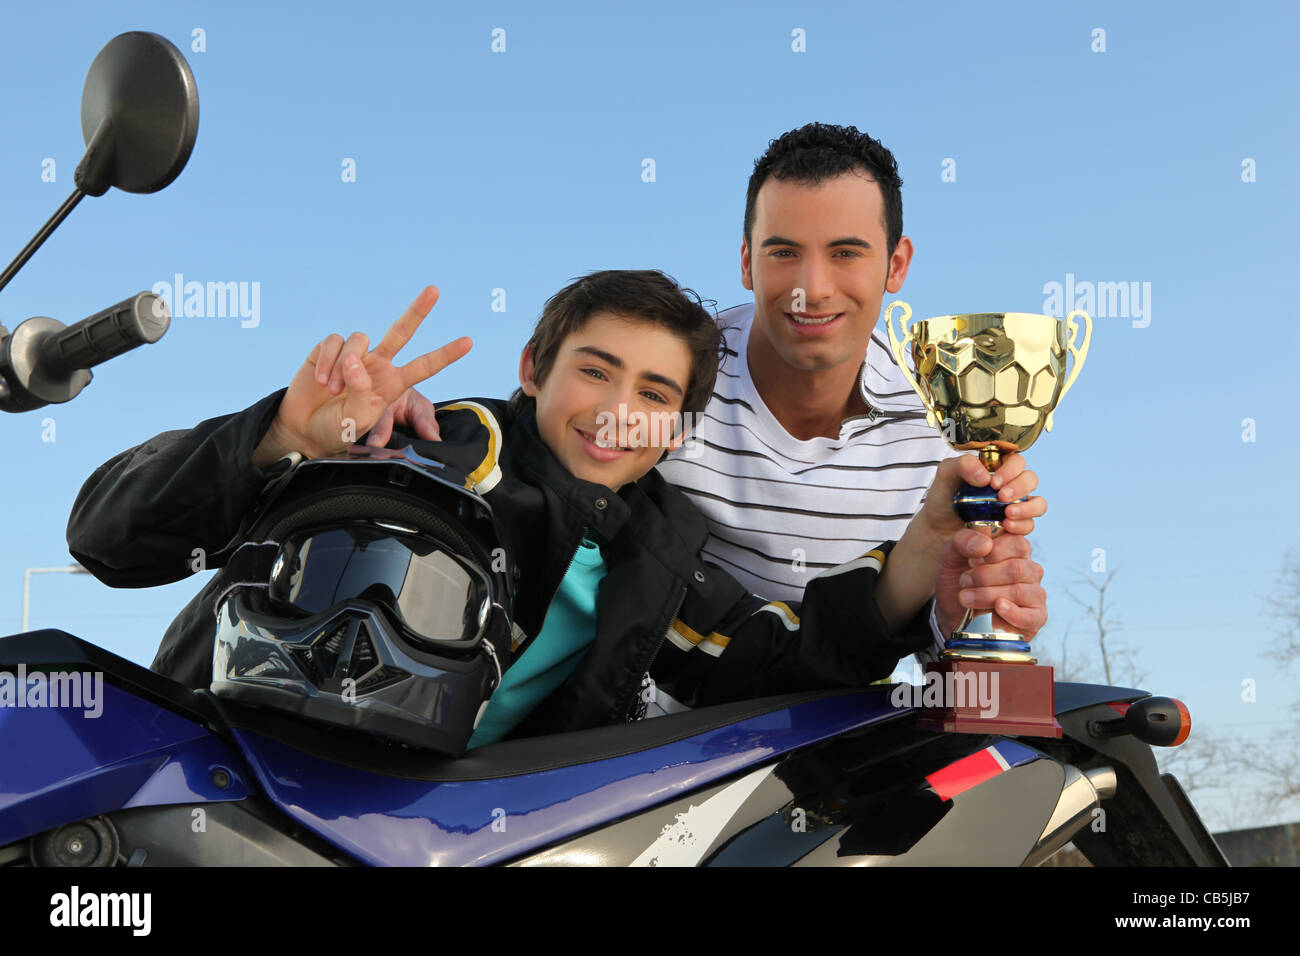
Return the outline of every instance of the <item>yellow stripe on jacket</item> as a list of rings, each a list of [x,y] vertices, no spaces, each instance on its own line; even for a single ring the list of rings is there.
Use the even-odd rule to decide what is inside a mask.
[[[689,651],[697,647],[704,652],[716,657],[720,655],[730,641],[729,637],[715,632],[711,633],[707,637],[698,633],[678,618],[673,621],[666,636],[675,646],[682,650]]]
[[[486,455],[475,469],[467,476],[465,487],[484,495],[491,491],[499,482],[502,477],[498,462],[502,438],[499,424],[491,412],[484,406],[474,402],[462,401],[439,406],[438,410],[455,410],[462,409],[472,411],[488,431],[488,447]]]

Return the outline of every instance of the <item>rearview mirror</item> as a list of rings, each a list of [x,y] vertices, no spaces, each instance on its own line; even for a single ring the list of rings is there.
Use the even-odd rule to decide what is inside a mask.
[[[197,88],[191,69],[180,51],[168,40],[154,33],[135,31],[118,35],[102,48],[88,71],[82,95],[81,126],[87,149],[73,179],[86,195],[100,196],[113,186],[130,193],[153,193],[169,185],[185,167],[195,143],[199,116]]]

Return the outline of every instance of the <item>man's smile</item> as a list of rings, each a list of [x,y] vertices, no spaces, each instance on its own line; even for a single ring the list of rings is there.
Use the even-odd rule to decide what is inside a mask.
[[[824,334],[837,327],[845,313],[823,313],[817,314],[784,312],[785,317],[790,326],[798,333],[802,335],[817,335]]]

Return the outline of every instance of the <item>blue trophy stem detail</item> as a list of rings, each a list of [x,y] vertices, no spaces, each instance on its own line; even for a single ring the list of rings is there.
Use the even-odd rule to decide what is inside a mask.
[[[973,522],[1001,522],[1005,516],[1006,503],[998,500],[997,491],[988,486],[979,487],[964,483],[953,498],[954,508],[963,521],[969,524]]]
[[[1029,645],[1018,633],[999,630],[994,626],[991,613],[987,611],[979,612],[969,609],[962,623],[947,639],[944,656],[971,659],[994,659],[1006,662],[1016,661],[1033,662]],[[977,487],[964,482],[953,498],[954,510],[968,527],[982,527],[995,535],[1001,532],[1001,523],[1004,519],[1007,502],[1000,501],[996,490],[988,486]]]
[[[1031,649],[1030,644],[1024,641],[980,639],[963,638],[950,638],[947,643],[947,649],[956,651],[965,650],[982,650],[995,649],[1001,651],[1013,651],[1028,654]],[[979,626],[974,623],[972,627]]]

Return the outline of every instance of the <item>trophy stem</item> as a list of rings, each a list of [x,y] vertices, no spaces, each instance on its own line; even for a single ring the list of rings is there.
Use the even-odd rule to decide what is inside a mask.
[[[1030,647],[1021,634],[994,628],[991,611],[976,612],[968,609],[960,626],[951,635],[941,656],[944,660],[989,661],[1008,663],[1035,664],[1037,660],[1030,654]],[[954,499],[954,507],[967,526],[994,536],[1002,532],[1001,522],[1005,513],[1005,504],[998,499],[997,492],[988,486],[978,487],[964,483]],[[1002,461],[1002,450],[996,445],[990,444],[978,450],[980,461],[990,473],[996,471]]]
[[[979,450],[978,455],[979,460],[983,464],[990,474],[996,472],[1001,462],[1002,454],[1000,449],[995,445],[989,445]]]

